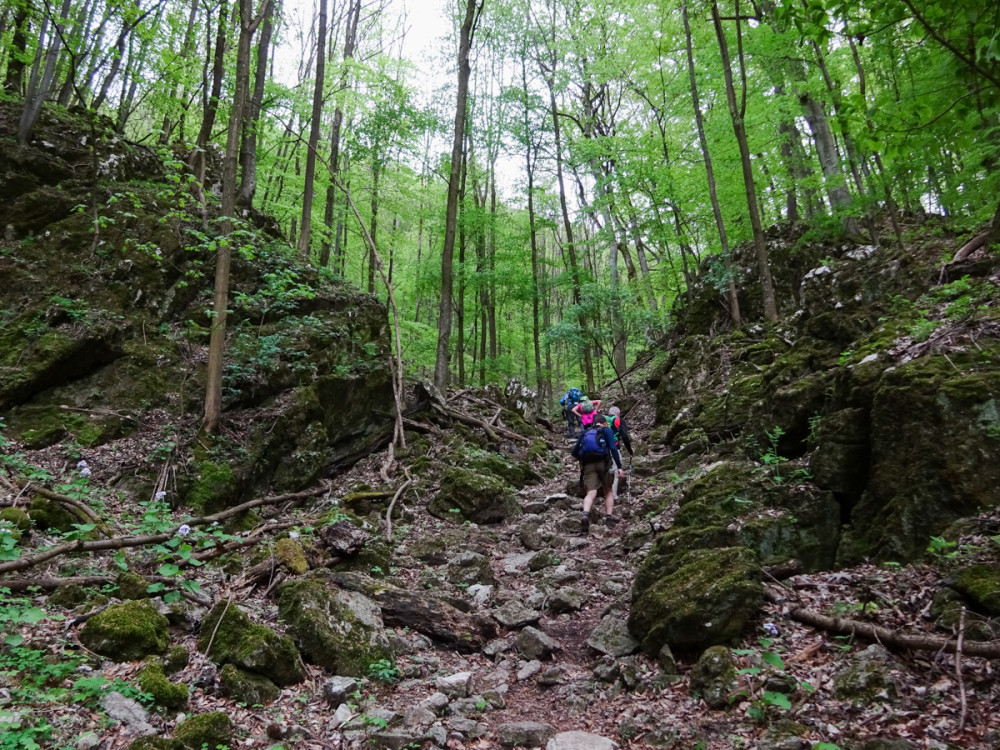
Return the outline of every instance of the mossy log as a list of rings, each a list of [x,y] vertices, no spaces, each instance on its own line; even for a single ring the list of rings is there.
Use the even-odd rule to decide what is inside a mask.
[[[452,606],[432,596],[391,586],[359,574],[347,573],[333,573],[330,580],[345,589],[362,593],[373,599],[380,605],[384,622],[388,625],[409,627],[443,644],[464,652],[475,652],[482,648],[489,639],[495,637],[497,630],[495,623],[488,618],[464,613]]]

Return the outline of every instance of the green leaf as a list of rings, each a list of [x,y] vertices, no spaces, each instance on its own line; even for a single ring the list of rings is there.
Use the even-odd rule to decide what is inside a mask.
[[[762,698],[766,704],[779,707],[783,709],[791,709],[791,704],[790,699],[785,694],[771,691],[764,691]]]
[[[158,574],[165,577],[171,577],[176,575],[180,570],[178,565],[171,563],[163,563],[158,570]]]
[[[5,637],[5,644],[12,647],[16,647],[22,644],[25,638],[19,634],[13,634]]]
[[[45,611],[38,607],[32,607],[25,610],[20,614],[19,620],[24,623],[31,624],[37,623],[46,617]]]
[[[761,655],[763,661],[779,670],[784,671],[784,665],[780,656],[775,653],[767,651],[763,651]]]

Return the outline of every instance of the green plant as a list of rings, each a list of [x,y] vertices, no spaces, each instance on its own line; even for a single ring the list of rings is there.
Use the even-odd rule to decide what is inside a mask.
[[[843,366],[848,364],[851,360],[854,354],[853,350],[849,349],[841,352],[838,358],[838,365]]]
[[[941,537],[931,536],[927,550],[935,559],[951,559],[955,557],[959,554],[958,546],[957,542],[947,540]]]
[[[368,665],[368,672],[369,676],[378,681],[390,684],[397,682],[401,676],[401,672],[394,662],[387,658],[382,658]]]
[[[30,625],[39,622],[46,617],[46,612],[39,607],[33,605],[30,599],[11,596],[10,588],[0,588],[0,632],[6,633],[4,640],[7,646],[15,647],[20,646],[24,639],[20,634],[14,632],[19,625],[26,624]]]
[[[751,666],[738,670],[738,674],[747,676],[751,701],[747,709],[747,715],[754,720],[763,723],[767,722],[774,710],[784,711],[791,709],[791,700],[785,693],[762,689],[767,677],[775,674],[787,675],[786,668],[777,648],[772,648],[773,639],[762,637],[759,641],[762,647],[760,651],[753,649],[734,649],[735,654],[750,658]],[[795,679],[797,687],[811,693],[816,689],[809,683]]]
[[[778,451],[778,444],[785,431],[780,426],[776,426],[770,431],[764,431],[768,438],[769,448],[760,456],[760,460],[763,465],[760,470],[763,471],[769,471],[771,479],[776,483],[781,484],[784,480],[781,474],[780,467],[781,463],[786,460]]]

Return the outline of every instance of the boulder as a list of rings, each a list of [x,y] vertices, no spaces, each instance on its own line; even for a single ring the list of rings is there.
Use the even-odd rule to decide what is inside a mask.
[[[337,557],[351,557],[357,554],[362,550],[372,537],[370,533],[348,520],[340,520],[320,528],[319,536],[324,545]]]
[[[535,627],[527,626],[520,631],[515,640],[515,646],[526,658],[533,660],[541,660],[550,659],[555,651],[560,649],[559,644],[547,634]]]
[[[266,677],[242,670],[232,664],[226,664],[220,672],[220,681],[221,691],[224,696],[248,706],[263,706],[278,699],[281,694],[281,689]]]
[[[158,661],[153,661],[145,666],[140,672],[137,679],[140,689],[151,696],[153,704],[159,707],[171,709],[179,709],[188,702],[188,685],[181,683],[172,683],[166,677],[163,666]]]
[[[448,581],[455,585],[464,584],[468,585],[475,584],[494,584],[496,579],[491,566],[489,558],[484,555],[470,551],[465,551],[457,554],[449,560],[446,571]]]
[[[447,470],[441,479],[439,491],[428,504],[427,508],[431,515],[446,520],[462,521],[467,520],[480,524],[499,523],[517,511],[516,498],[508,483],[492,475],[477,473],[465,468],[454,467]]]
[[[744,548],[731,548],[694,550],[678,557],[675,570],[661,578],[647,588],[639,588],[638,579],[633,590],[632,608],[628,623],[629,629],[641,642],[646,652],[654,656],[664,644],[684,648],[702,648],[726,643],[739,637],[744,627],[763,603],[763,589],[759,579],[759,566],[755,554]]]
[[[220,711],[216,711],[195,716],[187,719],[177,726],[173,733],[173,739],[189,750],[201,750],[205,747],[214,748],[221,746],[232,747],[234,726],[227,713]]]
[[[112,605],[87,621],[80,633],[80,640],[90,650],[117,661],[133,661],[149,655],[163,653],[166,649],[169,641],[167,620],[147,598]]]
[[[502,605],[491,613],[500,624],[509,629],[517,629],[537,622],[541,617],[541,611],[529,607],[519,600],[511,600]]]
[[[335,674],[346,676],[360,677],[366,674],[370,665],[385,659],[392,661],[393,652],[386,634],[378,605],[360,593],[341,590],[320,578],[286,582],[279,588],[279,615],[289,625],[289,632],[307,660]]]
[[[618,750],[619,745],[611,739],[592,733],[573,730],[575,731],[561,732],[552,737],[546,745],[545,750]]]
[[[738,677],[735,661],[730,650],[722,646],[714,646],[705,650],[699,658],[690,676],[690,689],[692,696],[702,698],[711,709],[723,709],[729,706],[731,694],[738,688]]]
[[[287,636],[280,636],[266,626],[254,624],[246,614],[231,602],[220,602],[209,613],[203,621],[198,641],[198,648],[219,665],[231,664],[245,671],[265,677],[281,687],[301,682],[306,676],[293,640]]]
[[[894,701],[898,693],[896,683],[891,673],[893,669],[890,655],[884,647],[874,644],[861,652],[852,656],[847,665],[836,673],[833,678],[834,695],[841,700],[848,700],[857,705],[867,705],[876,701]]]
[[[556,728],[550,724],[538,722],[509,722],[500,724],[497,728],[497,734],[500,744],[505,747],[537,747],[544,746],[553,737],[557,734]]]
[[[587,645],[591,648],[602,653],[615,657],[625,656],[633,653],[639,649],[640,643],[631,635],[626,621],[611,614],[602,619],[598,625],[591,633],[587,640]]]

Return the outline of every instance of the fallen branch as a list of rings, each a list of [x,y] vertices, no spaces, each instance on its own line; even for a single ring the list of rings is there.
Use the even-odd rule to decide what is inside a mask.
[[[97,514],[85,504],[76,499],[53,491],[32,482],[15,478],[11,480],[0,475],[0,482],[12,491],[27,492],[32,492],[54,502],[72,509],[84,523],[94,523],[99,530],[107,536],[111,535],[111,530]]]
[[[392,537],[392,512],[397,501],[408,487],[412,484],[413,480],[412,478],[408,478],[398,489],[388,507],[386,515],[386,523],[387,527],[386,534],[386,541],[391,543]]]
[[[827,616],[803,607],[793,607],[786,612],[791,618],[808,625],[833,633],[859,636],[879,643],[885,646],[901,649],[957,653],[961,647],[962,654],[993,659],[1000,658],[1000,641],[970,642],[961,643],[956,640],[927,635],[907,634],[859,621]],[[765,589],[765,598],[772,603],[780,604],[787,603],[781,595]]]
[[[95,552],[145,546],[165,542],[178,533],[174,530],[170,532],[152,535],[135,535],[95,541],[78,540],[53,546],[36,555],[0,564],[0,574],[24,570],[70,552]],[[236,516],[252,508],[308,498],[324,492],[327,488],[316,488],[312,490],[271,497],[259,498],[212,515],[186,520],[181,523],[192,527],[206,525]]]
[[[531,440],[524,436],[500,427],[492,427],[486,422],[453,409],[447,409],[447,415],[460,422],[483,429],[491,439],[500,443],[497,433],[509,439],[516,440],[523,443],[530,444]]]
[[[404,418],[403,422],[405,426],[417,432],[430,433],[437,435],[442,435],[444,431],[431,423],[426,423]]]

